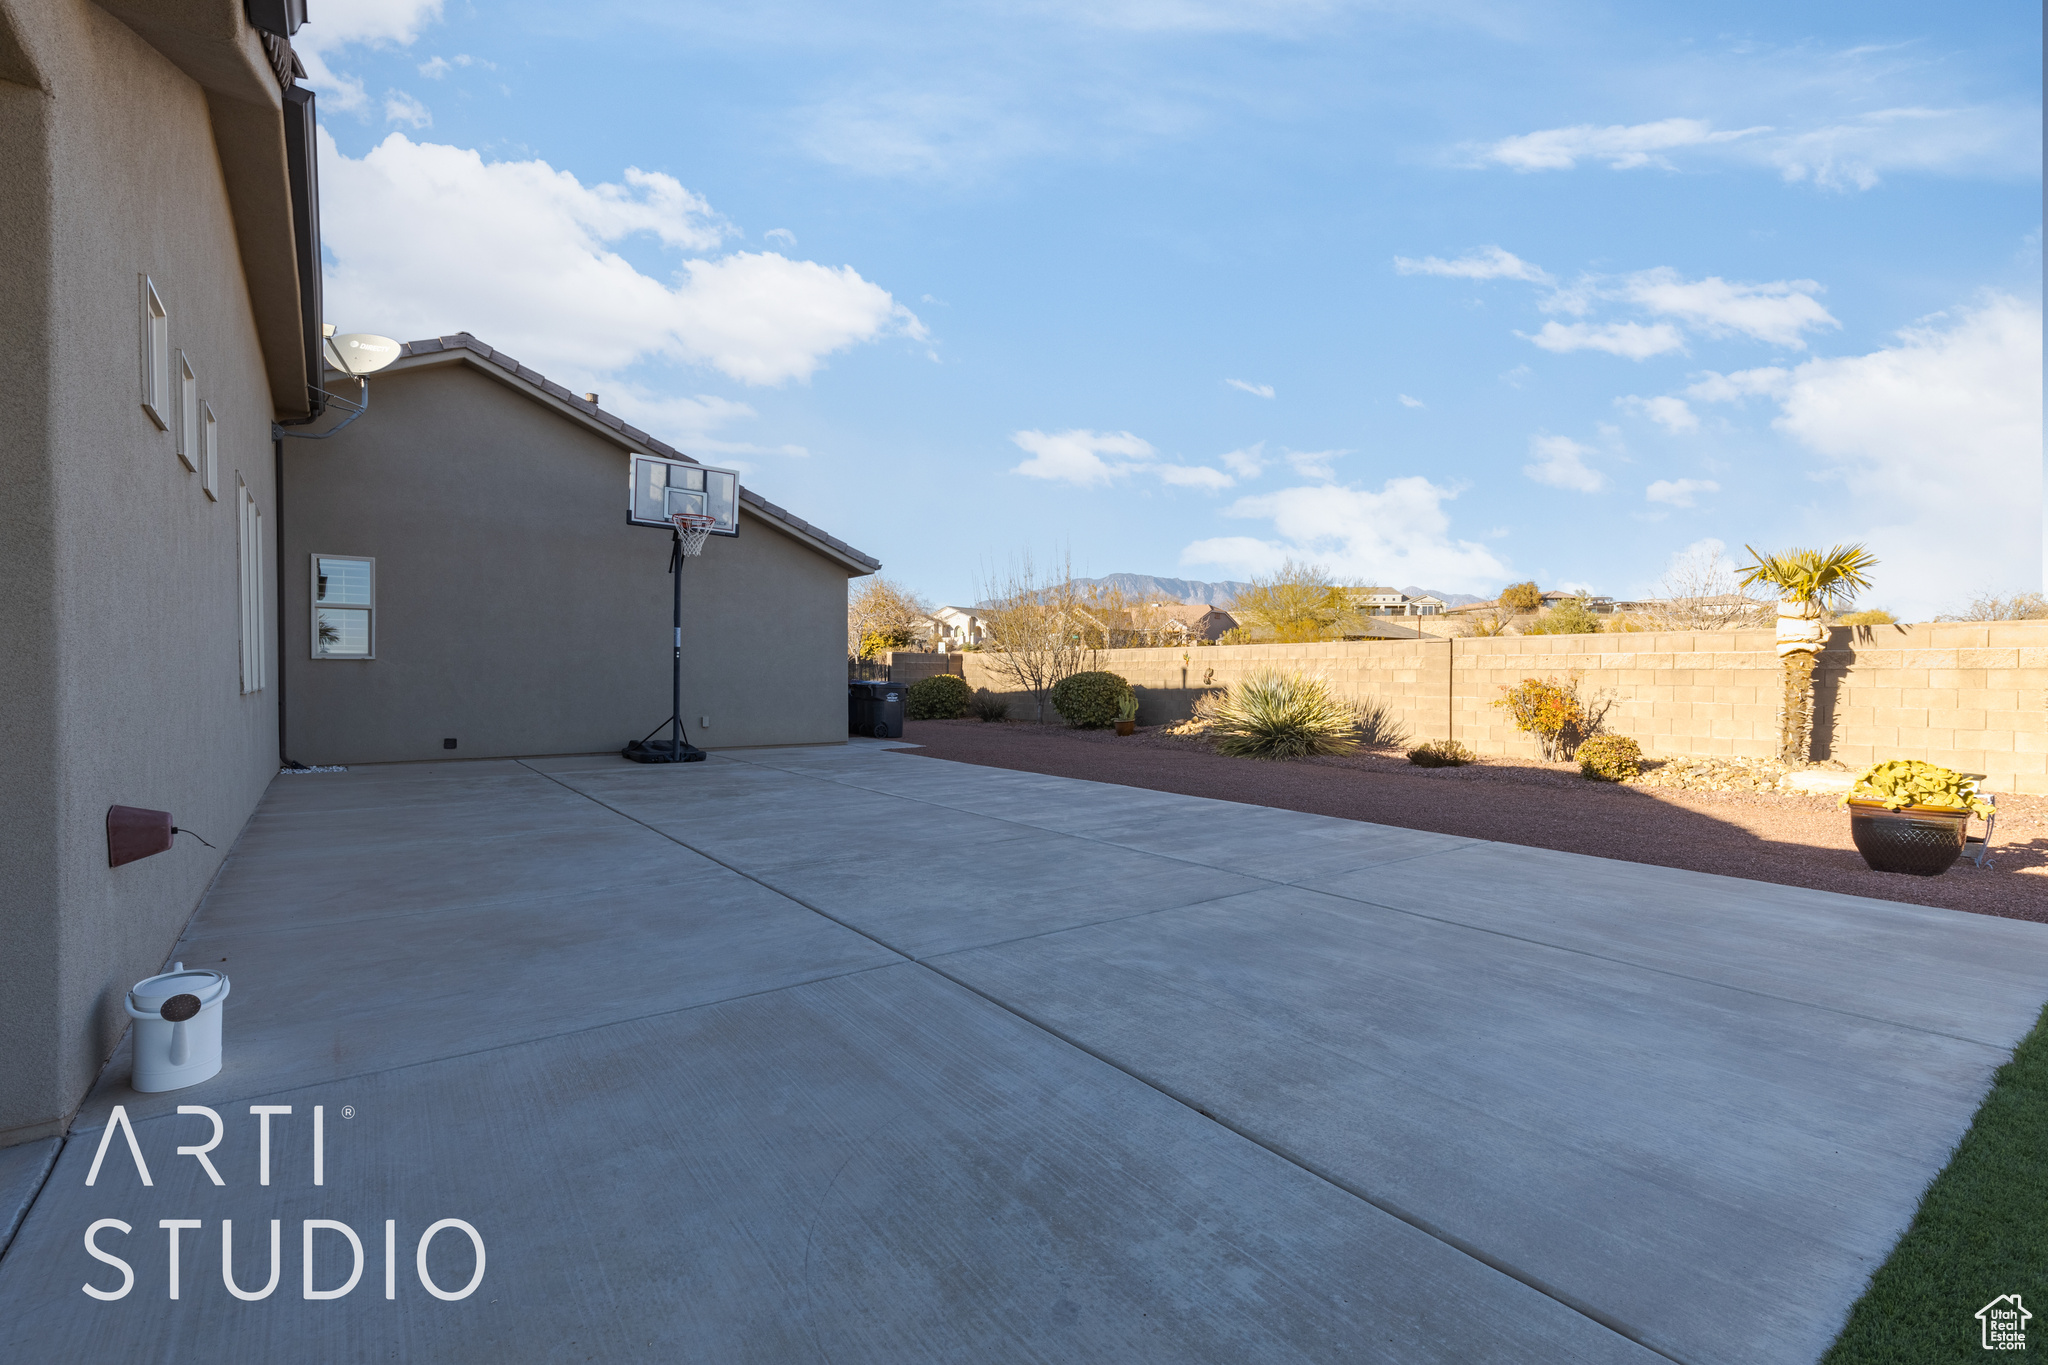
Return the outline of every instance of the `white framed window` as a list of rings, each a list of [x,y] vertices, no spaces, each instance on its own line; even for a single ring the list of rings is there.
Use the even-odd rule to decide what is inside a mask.
[[[139,277],[140,305],[142,407],[161,430],[170,430],[172,360],[169,342],[167,310],[148,275]]]
[[[311,617],[313,624],[311,652],[314,659],[375,659],[375,558],[317,554],[311,555],[312,583]]]
[[[265,644],[263,519],[252,492],[238,480],[241,584],[241,677],[243,694],[261,691],[265,684]]]
[[[217,501],[218,423],[208,403],[201,402],[199,406],[198,436],[199,452],[198,472],[200,473],[202,490],[209,499]]]
[[[200,411],[196,375],[184,352],[180,350],[175,353],[174,373],[178,390],[178,429],[177,456],[189,471],[198,469],[201,448]]]

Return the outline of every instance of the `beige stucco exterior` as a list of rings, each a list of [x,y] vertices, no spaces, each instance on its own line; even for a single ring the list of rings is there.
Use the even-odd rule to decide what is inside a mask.
[[[243,693],[237,485],[245,480],[273,529],[271,419],[306,411],[278,83],[234,0],[103,7],[80,0],[0,0],[0,317],[0,483],[0,812],[0,964],[0,1147],[59,1132],[127,1025],[120,998],[132,982],[157,971],[276,767],[274,689]],[[168,307],[170,346],[191,358],[201,396],[218,419],[217,502],[177,457],[175,428],[162,430],[141,407],[139,277],[147,275]],[[115,869],[107,866],[105,812],[114,803],[166,810],[217,848],[181,837],[172,851]],[[133,8],[151,20],[149,37],[115,17]]]
[[[372,378],[370,411],[332,440],[287,442],[285,560],[288,758],[311,765],[615,751],[669,715],[672,605],[666,533],[626,523],[629,451],[648,447],[598,421],[593,409],[464,349],[406,359]],[[737,538],[717,538],[685,568],[683,707],[691,741],[707,748],[846,742],[843,645],[846,580],[871,568],[743,501]],[[374,557],[376,574],[375,658],[312,658],[310,578],[312,554]]]

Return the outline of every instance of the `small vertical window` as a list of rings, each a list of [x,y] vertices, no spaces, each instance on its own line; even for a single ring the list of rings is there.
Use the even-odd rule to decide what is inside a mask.
[[[238,484],[240,516],[242,691],[249,694],[264,688],[265,642],[264,615],[262,517],[253,495],[245,484]]]
[[[145,275],[140,278],[142,406],[160,429],[170,430],[171,384],[171,355],[169,343],[167,311],[151,280]]]
[[[218,424],[209,404],[201,403],[199,407],[199,470],[202,490],[208,498],[217,501]]]
[[[366,659],[375,658],[375,560],[369,557],[313,555],[312,610],[313,626],[312,657],[328,659]]]
[[[174,371],[178,388],[178,431],[177,454],[188,470],[198,469],[201,449],[200,409],[195,372],[183,351],[176,352]]]

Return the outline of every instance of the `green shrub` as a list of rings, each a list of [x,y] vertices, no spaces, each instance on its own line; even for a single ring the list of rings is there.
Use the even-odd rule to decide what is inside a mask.
[[[985,687],[975,691],[967,703],[969,712],[984,722],[1000,722],[1008,719],[1009,700],[995,694]]]
[[[1221,693],[1210,693],[1196,701],[1196,719],[1206,722],[1215,750],[1226,755],[1265,759],[1289,759],[1318,754],[1343,754],[1355,750],[1358,718],[1355,708],[1333,696],[1324,679],[1311,675],[1262,671],[1253,673]]]
[[[1429,742],[1409,749],[1409,762],[1418,767],[1461,767],[1479,760],[1479,756],[1453,739],[1433,739]]]
[[[1559,635],[1600,633],[1602,629],[1601,619],[1589,609],[1584,598],[1566,601],[1522,627],[1523,635]]]
[[[1051,691],[1052,708],[1074,728],[1100,728],[1110,725],[1115,721],[1124,696],[1131,689],[1125,679],[1111,672],[1093,671],[1073,674],[1060,680]]]
[[[1427,742],[1408,752],[1407,756],[1410,763],[1425,768],[1452,767],[1465,765],[1476,761],[1476,754],[1463,744],[1454,740],[1445,739]]]
[[[961,716],[970,703],[972,693],[963,679],[951,674],[940,674],[915,681],[907,690],[905,700],[905,717],[912,720],[935,719],[951,719]]]
[[[1582,775],[1590,779],[1618,782],[1631,780],[1641,775],[1641,748],[1634,739],[1617,735],[1601,735],[1588,739],[1578,746],[1576,756]]]

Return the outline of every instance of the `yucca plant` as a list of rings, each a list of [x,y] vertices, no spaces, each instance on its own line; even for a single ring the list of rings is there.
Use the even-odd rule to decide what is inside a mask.
[[[1742,588],[1763,583],[1779,592],[1776,648],[1783,674],[1780,720],[1780,760],[1794,767],[1810,763],[1815,658],[1825,643],[1824,611],[1847,608],[1859,590],[1872,586],[1866,572],[1879,561],[1861,545],[1836,546],[1826,552],[1796,548],[1780,554],[1764,555],[1745,545],[1752,560],[1739,580]]]
[[[1354,751],[1358,719],[1356,709],[1333,695],[1325,679],[1308,674],[1259,670],[1221,692],[1206,695],[1197,702],[1196,716],[1208,724],[1208,733],[1216,750],[1227,755],[1263,759],[1291,759],[1320,754],[1342,754]]]

